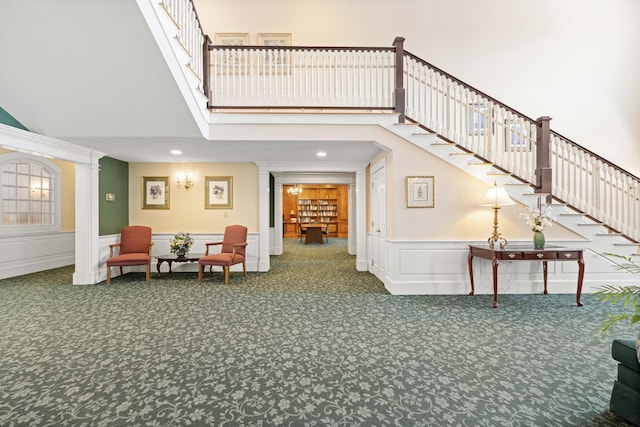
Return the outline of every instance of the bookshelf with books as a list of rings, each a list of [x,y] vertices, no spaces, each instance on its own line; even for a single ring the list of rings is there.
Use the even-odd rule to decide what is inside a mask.
[[[284,237],[298,237],[297,224],[324,223],[328,224],[329,237],[348,237],[348,222],[346,217],[348,185],[283,185],[283,212],[288,213],[288,218],[284,218]],[[344,209],[344,215],[340,214]]]

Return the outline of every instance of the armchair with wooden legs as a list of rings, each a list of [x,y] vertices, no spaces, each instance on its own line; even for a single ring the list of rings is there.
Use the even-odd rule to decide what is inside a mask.
[[[240,225],[231,225],[226,227],[222,242],[206,243],[206,251],[204,256],[199,259],[198,282],[202,282],[204,274],[204,267],[209,266],[211,272],[213,266],[218,266],[223,268],[225,279],[225,284],[229,284],[229,270],[232,265],[238,264],[242,264],[244,276],[247,276],[245,257],[247,242],[247,227]],[[210,254],[210,246],[221,245],[220,253]]]
[[[122,228],[121,233],[120,243],[109,244],[110,254],[107,263],[107,277],[106,284],[110,286],[111,280],[111,267],[119,267],[121,276],[123,273],[123,267],[128,266],[146,265],[146,282],[149,282],[150,277],[150,273],[152,238],[152,231],[150,227],[142,226],[130,226]],[[118,254],[114,255],[114,248],[119,248]]]

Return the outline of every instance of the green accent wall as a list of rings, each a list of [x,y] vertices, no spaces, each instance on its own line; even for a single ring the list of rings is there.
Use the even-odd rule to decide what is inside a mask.
[[[107,157],[103,157],[99,161],[100,170],[99,175],[99,235],[120,234],[122,227],[129,225],[128,210],[128,195],[129,163]],[[115,197],[113,201],[108,201],[106,195],[111,193]]]
[[[25,127],[5,110],[1,107],[0,108],[0,123],[3,124],[24,130],[28,131],[29,130]]]

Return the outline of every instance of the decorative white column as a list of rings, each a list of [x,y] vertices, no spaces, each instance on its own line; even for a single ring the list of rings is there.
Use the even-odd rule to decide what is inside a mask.
[[[364,168],[358,168],[356,172],[355,195],[355,221],[356,239],[356,269],[359,271],[368,271],[367,266],[366,224],[366,174]],[[352,229],[349,224],[350,234]]]
[[[98,240],[99,234],[99,165],[98,161],[101,156],[92,151],[90,163],[76,163],[75,186],[76,193],[75,202],[75,271],[73,277],[73,284],[94,284],[98,282],[100,265]]]
[[[273,255],[282,255],[283,251],[283,222],[282,220],[283,216],[282,205],[283,205],[282,186],[281,177],[276,177],[275,181],[274,190],[274,240]]]
[[[258,271],[265,272],[270,270],[269,230],[269,170],[263,166],[259,166],[259,230],[260,234],[259,243],[260,247],[259,250]]]
[[[17,150],[27,150],[37,155],[49,156],[58,159],[75,163],[75,269],[73,280],[73,284],[93,284],[98,281],[99,259],[98,239],[99,235],[98,220],[98,208],[99,204],[98,179],[99,159],[107,154],[45,136],[0,124],[0,134],[5,148]]]

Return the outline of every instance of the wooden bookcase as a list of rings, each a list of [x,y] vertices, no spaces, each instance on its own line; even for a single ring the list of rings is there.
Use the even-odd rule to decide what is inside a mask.
[[[298,237],[298,223],[328,223],[329,237],[348,237],[348,185],[333,185],[327,184],[325,185],[283,185],[283,227],[284,237]],[[298,188],[300,193],[293,195],[289,192],[289,188]]]

